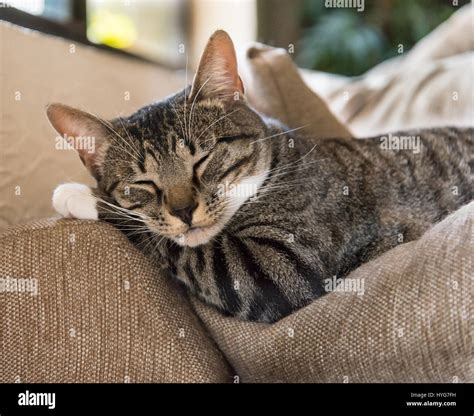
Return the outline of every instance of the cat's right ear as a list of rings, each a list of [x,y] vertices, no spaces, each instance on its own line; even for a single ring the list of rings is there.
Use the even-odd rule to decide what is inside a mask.
[[[201,57],[197,71],[193,81],[189,100],[192,101],[198,97],[207,98],[217,98],[227,105],[232,105],[233,101],[237,101],[244,96],[244,89],[242,81],[238,73],[236,52],[232,41],[229,35],[223,30],[217,30],[210,38]]]
[[[47,105],[46,112],[51,124],[60,135],[62,143],[66,141],[68,145],[76,150],[83,163],[86,167],[96,179],[100,178],[102,171],[101,167],[105,151],[109,144],[107,122],[89,113],[58,103]]]

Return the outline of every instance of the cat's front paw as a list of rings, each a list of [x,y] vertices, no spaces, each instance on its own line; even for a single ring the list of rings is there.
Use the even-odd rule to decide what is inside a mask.
[[[98,212],[96,206],[96,200],[92,193],[92,191],[88,186],[77,183],[66,183],[58,186],[54,191],[52,199],[52,203],[55,210],[64,217],[69,218],[73,218],[89,220],[98,220]]]

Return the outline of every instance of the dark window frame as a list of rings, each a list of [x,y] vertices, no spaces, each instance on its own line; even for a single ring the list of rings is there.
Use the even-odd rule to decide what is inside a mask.
[[[31,14],[15,8],[5,3],[0,2],[0,20],[8,22],[18,26],[33,30],[50,35],[59,37],[88,46],[113,53],[121,56],[167,68],[177,70],[182,69],[182,67],[168,63],[160,62],[137,55],[131,53],[123,50],[100,44],[95,44],[88,40],[86,33],[86,0],[77,0],[72,2],[72,20],[66,23],[62,23]]]

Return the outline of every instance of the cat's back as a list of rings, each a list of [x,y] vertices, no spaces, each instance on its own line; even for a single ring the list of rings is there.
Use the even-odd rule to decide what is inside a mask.
[[[309,138],[295,139],[296,152],[283,141],[275,153],[275,166],[267,188],[272,190],[263,196],[267,203],[247,207],[256,216],[278,218],[278,226],[295,224],[299,218],[305,227],[312,230],[320,224],[329,227],[350,230],[364,222],[379,223],[388,229],[394,224],[408,224],[405,228],[412,230],[411,235],[416,237],[431,224],[439,220],[474,198],[472,170],[474,159],[474,128],[447,127],[445,128],[415,129],[391,133],[367,138],[355,139],[332,138],[317,140]]]
[[[434,175],[445,182],[452,182],[457,179],[465,185],[472,181],[472,172],[474,165],[474,127],[444,127],[442,128],[415,129],[393,132],[366,138],[355,139],[331,138],[319,141],[317,145],[319,153],[330,159],[334,163],[342,165],[348,174],[354,169],[359,170],[379,176],[391,176],[395,179],[401,175],[416,176],[423,181],[435,180]]]
[[[413,159],[426,157],[430,152],[434,151],[440,156],[445,155],[444,162],[457,160],[462,163],[474,159],[474,127],[437,127],[437,128],[415,129],[396,131],[368,137],[358,138],[330,138],[314,141],[319,149],[326,151],[339,152],[350,149],[356,158],[358,153],[362,155],[372,156],[376,153],[385,153],[387,157],[404,157],[409,156]],[[311,143],[305,143],[306,148]]]
[[[327,172],[339,172],[340,184],[336,186],[346,188],[348,199],[341,198],[336,202],[345,209],[359,212],[366,216],[368,206],[380,223],[389,228],[394,224],[402,224],[410,233],[413,238],[417,237],[432,224],[474,199],[474,184],[472,171],[474,164],[474,128],[445,127],[443,128],[415,129],[391,133],[362,139],[327,139],[319,144],[320,152],[329,161],[326,166]],[[335,177],[328,173],[328,181]]]

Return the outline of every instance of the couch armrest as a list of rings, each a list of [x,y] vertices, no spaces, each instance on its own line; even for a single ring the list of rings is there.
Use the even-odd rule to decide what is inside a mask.
[[[0,322],[0,382],[222,382],[231,380],[230,370],[224,359],[208,337],[191,309],[186,295],[135,249],[121,233],[105,223],[62,219],[44,221],[13,227],[0,235],[0,313],[2,318]]]
[[[471,314],[474,245],[473,236],[474,202],[471,202],[436,225],[417,241],[399,245],[379,258],[360,267],[348,276],[354,284],[352,288],[364,287],[363,296],[352,290],[332,292],[289,316],[271,325],[245,322],[223,316],[196,300],[195,307],[221,349],[244,382],[464,382],[474,382]]]

